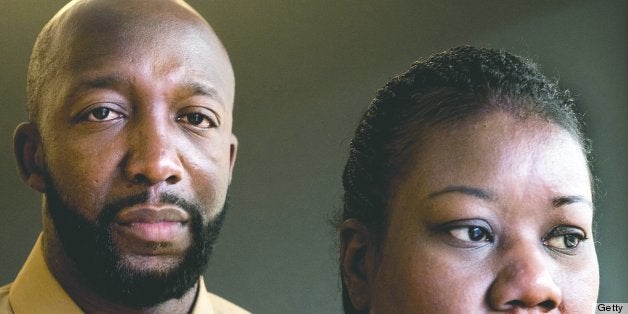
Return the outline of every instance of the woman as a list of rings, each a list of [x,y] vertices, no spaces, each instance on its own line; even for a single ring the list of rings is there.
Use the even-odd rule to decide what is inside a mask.
[[[379,92],[363,117],[352,141],[343,179],[345,191],[343,212],[339,228],[341,244],[340,261],[345,313],[484,313],[490,311],[557,312],[589,313],[597,298],[599,276],[592,229],[593,210],[591,177],[587,160],[587,149],[569,96],[541,74],[532,62],[505,52],[471,47],[458,47],[417,62],[405,73],[393,79]]]

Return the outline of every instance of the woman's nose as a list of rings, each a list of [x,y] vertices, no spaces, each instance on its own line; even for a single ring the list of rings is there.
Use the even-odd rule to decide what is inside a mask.
[[[560,288],[553,279],[549,263],[551,258],[542,247],[536,247],[531,250],[529,245],[527,248],[521,248],[516,251],[508,252],[505,257],[506,262],[497,275],[490,289],[488,298],[491,307],[497,310],[535,310],[539,312],[548,312],[558,307],[562,302],[562,293]]]

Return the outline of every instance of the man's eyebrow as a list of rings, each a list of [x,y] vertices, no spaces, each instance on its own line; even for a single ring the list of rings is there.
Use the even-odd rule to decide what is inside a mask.
[[[567,196],[563,196],[555,198],[552,201],[552,205],[556,208],[566,205],[572,204],[575,203],[584,203],[588,205],[593,208],[594,208],[593,203],[584,197],[579,195],[571,195]]]
[[[127,81],[127,80],[117,75],[111,75],[109,76],[97,77],[86,81],[80,84],[79,86],[84,86],[88,88],[105,88],[120,84],[122,82]]]
[[[492,201],[496,200],[496,196],[492,192],[484,190],[480,188],[462,185],[457,185],[453,186],[449,186],[443,189],[429,194],[427,198],[432,198],[437,197],[444,194],[451,193],[459,193],[467,195],[476,197],[482,199]]]
[[[183,88],[188,91],[192,95],[197,96],[207,96],[211,98],[215,99],[219,101],[222,101],[216,89],[206,84],[200,82],[194,81],[183,82]]]
[[[128,80],[118,75],[110,75],[106,76],[91,78],[80,82],[77,86],[73,87],[70,93],[67,98],[69,100],[73,99],[77,95],[84,91],[92,89],[102,89],[111,88],[127,82]]]

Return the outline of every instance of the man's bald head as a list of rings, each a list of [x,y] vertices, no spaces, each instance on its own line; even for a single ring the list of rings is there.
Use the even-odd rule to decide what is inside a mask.
[[[175,0],[76,0],[70,2],[55,15],[45,26],[39,35],[33,49],[28,70],[27,85],[27,104],[30,120],[39,126],[42,118],[43,108],[55,102],[64,101],[55,93],[60,87],[53,84],[60,75],[79,70],[96,57],[108,54],[131,55],[140,51],[149,51],[157,49],[198,49],[207,54],[206,58],[220,75],[220,79],[225,85],[223,98],[227,104],[233,105],[234,83],[233,72],[226,50],[208,23],[191,7],[183,1]],[[177,46],[178,40],[184,36],[191,37],[203,44],[195,47]]]

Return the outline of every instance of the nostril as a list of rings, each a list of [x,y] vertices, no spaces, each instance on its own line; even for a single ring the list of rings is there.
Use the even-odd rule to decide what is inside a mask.
[[[175,184],[181,179],[177,176],[175,175],[173,175],[169,177],[165,180],[168,184]]]
[[[135,174],[132,179],[133,183],[138,184],[148,184],[150,180],[145,175],[141,174]]]
[[[508,305],[512,307],[513,308],[521,308],[525,307],[525,305],[522,301],[518,300],[514,300],[506,303]]]
[[[546,300],[535,305],[538,307],[542,308],[547,311],[549,311],[556,308],[557,306],[556,302],[555,302],[551,300]],[[505,303],[513,308],[526,308],[530,307],[530,306],[519,300],[515,300]]]
[[[540,303],[539,302],[539,306],[547,310],[551,310],[557,307],[557,303],[551,300],[547,300]]]

